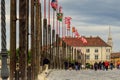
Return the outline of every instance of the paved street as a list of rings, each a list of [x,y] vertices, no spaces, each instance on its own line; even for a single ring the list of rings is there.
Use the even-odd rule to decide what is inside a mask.
[[[73,70],[69,71],[71,70],[64,71],[66,70],[55,70],[51,71],[49,75],[47,77],[48,80],[120,80],[120,70],[115,69],[113,70],[104,71],[100,70],[96,71],[92,70],[83,70],[77,71]]]

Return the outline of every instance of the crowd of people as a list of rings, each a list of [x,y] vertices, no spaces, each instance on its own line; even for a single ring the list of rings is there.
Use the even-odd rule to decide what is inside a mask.
[[[65,70],[69,69],[69,70],[73,69],[77,70],[84,69],[92,69],[96,71],[99,70],[106,70],[107,72],[108,69],[113,70],[113,68],[117,67],[115,68],[120,69],[120,64],[117,64],[117,66],[114,65],[112,61],[108,62],[110,61],[96,62],[95,63],[91,65],[92,64],[87,65],[89,64],[84,65],[80,63],[76,62],[72,63],[66,61],[65,63],[64,61]]]
[[[120,61],[118,61],[116,65],[112,63],[114,62],[110,61],[106,61],[100,62],[102,61],[98,62],[94,62],[93,64],[87,63],[84,65],[83,64],[76,61],[77,62],[70,62],[66,61],[65,60],[64,65],[65,70],[70,69],[68,70],[76,69],[74,70],[87,69],[92,69],[96,71],[99,70],[106,70],[107,71],[109,69],[113,70],[113,68],[115,68],[120,69]],[[50,62],[46,57],[43,61],[43,65],[48,69],[48,64],[49,66]]]
[[[100,63],[95,62],[94,65],[94,70],[97,71],[98,69],[101,70],[106,70],[107,71],[109,67],[111,70],[115,67],[114,66],[112,62],[105,61],[103,62],[98,62]]]

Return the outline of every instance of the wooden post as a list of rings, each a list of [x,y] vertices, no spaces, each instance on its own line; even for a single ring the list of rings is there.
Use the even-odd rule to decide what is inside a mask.
[[[51,25],[48,25],[48,40],[49,52],[49,56],[50,62],[52,60],[51,49]],[[51,67],[51,62],[50,64],[50,69]]]
[[[27,20],[27,10],[28,12],[27,5],[27,1],[25,0],[19,0],[19,51],[20,49],[19,53],[20,51],[19,56],[20,56],[19,61],[20,75],[22,80],[27,80],[27,40],[28,32],[27,34],[28,29],[27,31],[28,26],[27,23],[28,25]]]
[[[39,18],[40,22],[40,65],[41,69],[43,68],[41,67],[42,65],[42,18],[41,7],[41,3],[39,3],[39,6],[40,10],[39,8],[40,12]],[[42,70],[39,71],[41,72]]]
[[[31,79],[34,80],[35,80],[35,52],[34,48],[35,46],[34,41],[35,43],[35,37],[34,32],[35,34],[34,29],[34,0],[31,0],[31,60],[32,74]]]
[[[13,80],[15,76],[16,68],[16,0],[11,0],[10,7],[10,80]]]
[[[40,20],[39,17],[40,19],[39,15],[40,17],[39,11],[40,13],[39,9],[40,5],[39,7],[39,0],[36,0],[36,78],[39,72],[40,62],[39,63],[40,59]]]
[[[53,28],[52,33],[52,62],[51,62],[53,66],[54,69],[55,67],[55,45],[54,47],[55,39],[55,30]]]

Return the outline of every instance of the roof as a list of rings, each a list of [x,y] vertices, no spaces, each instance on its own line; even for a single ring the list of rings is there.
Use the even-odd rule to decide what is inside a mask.
[[[98,36],[96,37],[84,37],[87,41],[87,43],[83,43],[81,39],[81,38],[67,37],[62,40],[67,44],[67,45],[77,47],[83,47],[87,46],[98,47],[111,47],[99,37]]]
[[[120,52],[114,52],[116,53],[111,53],[111,58],[120,58]]]

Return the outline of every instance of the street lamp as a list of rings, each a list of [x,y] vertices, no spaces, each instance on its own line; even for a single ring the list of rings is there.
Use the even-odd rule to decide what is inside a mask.
[[[1,40],[2,38],[1,42],[2,40],[1,44],[2,48],[1,51],[2,63],[1,70],[1,74],[2,80],[8,80],[6,79],[10,76],[9,75],[7,64],[7,55],[6,42],[6,27],[5,18],[6,20],[5,15],[5,0],[1,0]]]

